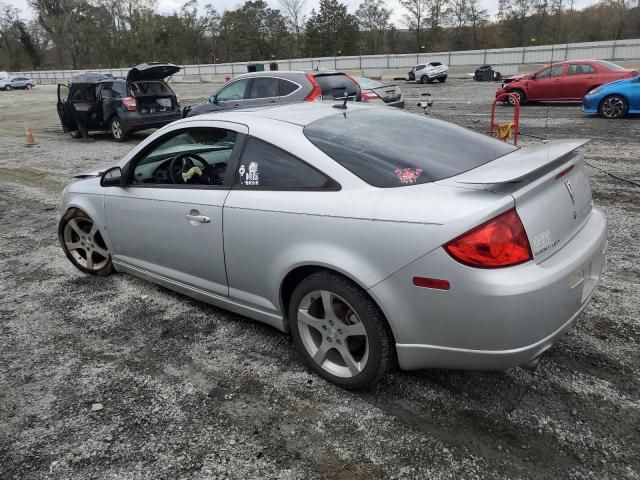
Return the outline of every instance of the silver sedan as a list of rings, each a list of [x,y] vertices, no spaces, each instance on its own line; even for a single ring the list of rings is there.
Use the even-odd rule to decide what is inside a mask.
[[[69,260],[83,272],[104,276],[115,271],[133,274],[182,293],[266,323],[291,335],[304,363],[325,378],[345,388],[362,388],[380,379],[396,360],[401,369],[439,368],[494,369],[536,365],[541,355],[565,333],[588,303],[601,276],[607,243],[607,218],[594,206],[580,148],[584,141],[553,142],[527,151],[448,123],[384,107],[311,103],[204,115],[171,123],[139,144],[113,168],[79,177],[64,190],[58,239]]]

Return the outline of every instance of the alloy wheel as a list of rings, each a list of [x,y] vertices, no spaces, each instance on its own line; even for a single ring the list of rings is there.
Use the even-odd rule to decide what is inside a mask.
[[[611,118],[617,118],[623,115],[625,109],[625,105],[622,99],[614,96],[605,99],[602,105],[602,113],[604,117]]]
[[[316,290],[307,294],[301,302],[297,315],[298,328],[302,342],[309,355],[318,366],[332,375],[344,378],[351,378],[361,373],[366,366],[369,356],[369,340],[364,325],[356,312],[343,298],[327,290]]]
[[[88,218],[80,217],[75,217],[70,219],[64,227],[63,240],[69,253],[78,264],[88,270],[99,270],[107,265],[110,259],[110,255],[96,224]]]
[[[114,119],[111,124],[112,130],[112,134],[115,139],[120,140],[122,137],[123,133],[121,124],[119,120],[118,119]]]

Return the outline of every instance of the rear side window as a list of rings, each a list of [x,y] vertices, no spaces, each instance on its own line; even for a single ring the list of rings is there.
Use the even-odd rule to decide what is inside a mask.
[[[571,64],[568,70],[568,75],[596,74],[596,70],[592,66],[588,64]]]
[[[334,182],[314,168],[275,146],[252,137],[247,140],[237,174],[236,184],[244,187],[281,190],[320,189],[335,186]]]
[[[324,75],[316,75],[315,78],[321,89],[323,97],[338,98],[344,97],[345,93],[349,96],[354,96],[359,94],[359,87],[351,78],[344,74],[328,74]]]
[[[259,77],[253,79],[251,84],[249,98],[254,99],[261,98],[278,97],[278,79],[271,77]]]
[[[283,79],[279,79],[279,92],[280,96],[286,96],[292,93],[298,89],[298,85],[290,81]]]
[[[625,67],[615,64],[614,63],[602,60],[599,60],[598,63],[604,67],[610,70],[619,71],[625,70]]]
[[[516,150],[512,145],[446,122],[386,108],[353,111],[332,115],[311,123],[304,128],[304,134],[313,144],[341,165],[366,182],[377,187],[396,187],[433,182],[463,173]]]

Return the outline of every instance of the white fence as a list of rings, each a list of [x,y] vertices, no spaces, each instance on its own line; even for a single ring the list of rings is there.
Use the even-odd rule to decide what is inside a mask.
[[[416,64],[434,61],[439,61],[447,64],[451,67],[473,67],[470,71],[483,64],[491,64],[504,74],[515,74],[519,65],[538,64],[575,59],[597,59],[617,61],[640,60],[640,39],[564,44],[495,49],[391,55],[346,56],[298,59],[274,60],[280,70],[308,70],[316,68],[325,69],[360,70],[367,76],[379,77],[386,70],[409,68]],[[219,81],[231,76],[247,72],[247,66],[251,64],[263,64],[267,70],[272,60],[218,64],[183,65],[181,71],[173,77],[173,81]],[[73,76],[87,70],[63,70],[37,71],[12,72],[11,75],[31,77],[36,84],[52,84],[67,81]],[[109,68],[107,69],[92,69],[88,71],[111,74],[115,76],[126,76],[128,68]]]

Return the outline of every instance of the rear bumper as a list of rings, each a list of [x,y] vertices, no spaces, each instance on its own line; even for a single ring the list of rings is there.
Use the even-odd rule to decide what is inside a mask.
[[[531,262],[507,269],[484,270],[461,266],[440,247],[369,290],[382,306],[396,338],[396,345],[400,367],[404,369],[432,368],[481,369],[503,369],[525,364],[538,357],[556,342],[570,327],[585,307],[599,282],[604,265],[607,240],[607,221],[603,214],[594,208],[585,226],[570,242],[552,256],[538,264]],[[412,287],[413,276],[425,276],[450,280],[451,288],[447,291]]]
[[[129,112],[120,116],[121,121],[124,129],[129,132],[154,128],[160,128],[172,122],[181,119],[182,117],[180,110],[166,114],[152,114],[144,115],[137,112]]]

